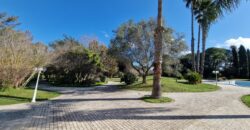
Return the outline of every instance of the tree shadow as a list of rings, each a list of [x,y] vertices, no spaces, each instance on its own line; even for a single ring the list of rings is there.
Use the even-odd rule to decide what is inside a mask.
[[[57,99],[36,104],[30,104],[27,109],[18,110],[18,108],[13,110],[0,110],[0,123],[1,121],[0,129],[13,129],[24,127],[27,128],[36,128],[38,123],[45,126],[52,125],[60,123],[79,122],[91,122],[95,121],[118,120],[132,120],[136,121],[149,120],[165,120],[163,121],[172,120],[199,120],[203,119],[208,120],[234,119],[250,119],[250,115],[188,115],[180,115],[175,111],[182,108],[174,107],[143,107],[145,106],[132,107],[126,106],[125,109],[123,105],[119,106],[112,106],[115,108],[111,108],[107,105],[115,105],[113,104],[106,104],[107,106],[95,108],[94,107],[90,110],[83,107],[82,110],[78,103],[82,103],[86,105],[91,102],[93,103],[97,103],[100,101],[124,101],[122,102],[131,101],[135,101],[140,99],[138,98],[121,98],[104,98],[66,99]],[[95,89],[84,90],[80,90],[75,94],[83,94],[88,93],[88,97],[92,95],[90,94],[103,92],[107,93],[111,92],[121,91],[119,88],[108,85],[108,86],[93,88]],[[28,99],[27,97],[23,99]],[[177,114],[171,114],[173,113],[177,113]]]
[[[83,99],[79,98],[81,99],[56,99],[52,101],[55,102],[59,102],[68,103],[83,102],[98,101],[131,101],[142,100],[139,98],[89,98]]]
[[[176,110],[175,108],[120,108],[116,109],[97,110],[91,111],[78,111],[65,114],[63,117],[59,116],[55,116],[57,121],[63,121],[59,119],[72,119],[69,117],[73,116],[80,116],[75,121],[80,121],[78,122],[87,121],[94,121],[113,120],[111,119],[118,120],[146,120],[192,120],[205,119],[210,120],[231,119],[250,119],[250,115],[163,115],[165,114],[158,115],[158,114],[163,112],[165,113],[170,112]],[[154,113],[159,113],[155,116]],[[68,121],[72,121],[74,120],[66,120]],[[96,117],[94,118],[89,118],[91,117]],[[83,115],[81,116],[78,115]]]
[[[115,99],[109,98],[105,99],[80,99],[74,100],[72,99],[47,101],[46,103],[37,104],[35,105],[31,105],[29,109],[21,110],[0,110],[0,122],[2,122],[0,128],[5,129],[6,123],[14,123],[13,128],[15,127],[36,128],[38,123],[45,126],[52,125],[59,123],[82,122],[105,121],[106,120],[132,120],[136,121],[149,120],[162,120],[166,121],[169,120],[199,120],[203,119],[208,120],[237,119],[250,119],[250,115],[175,115],[169,114],[179,109],[179,108],[168,107],[170,108],[163,107],[147,107],[125,108],[117,108],[107,109],[97,108],[98,110],[79,110],[72,109],[73,103],[77,102],[81,102],[89,101],[87,102],[96,101],[112,101],[125,100],[123,101],[130,100],[137,100],[139,99],[127,98],[119,98]],[[23,121],[26,119],[29,119],[24,123],[20,123],[20,120]]]
[[[101,92],[104,93],[111,93],[121,91],[125,91],[119,88],[121,87],[118,87],[123,85],[104,85],[92,87],[83,87],[85,88],[79,87],[57,87],[49,86],[44,84],[40,84],[38,89],[41,90],[43,90],[53,92],[57,92],[61,94],[72,94],[76,95],[89,94],[96,94]]]

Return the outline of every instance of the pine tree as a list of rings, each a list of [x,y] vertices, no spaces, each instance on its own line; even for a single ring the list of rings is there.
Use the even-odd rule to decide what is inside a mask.
[[[239,58],[237,48],[236,46],[231,46],[232,55],[233,59],[233,64],[232,65],[234,77],[238,77],[239,75]]]
[[[250,50],[248,49],[247,50],[248,63],[248,77],[250,80]]]
[[[243,78],[248,78],[248,59],[246,50],[244,46],[242,44],[239,48],[239,53],[238,51],[239,57],[239,65],[240,77]]]

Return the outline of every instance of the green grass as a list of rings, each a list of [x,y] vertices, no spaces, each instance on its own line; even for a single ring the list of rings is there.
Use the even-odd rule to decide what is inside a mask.
[[[165,92],[208,92],[215,91],[219,89],[219,87],[215,85],[205,84],[198,84],[196,85],[188,84],[187,81],[183,80],[179,80],[177,83],[175,78],[162,77],[161,81],[162,85],[162,91]],[[135,90],[142,91],[150,91],[152,90],[152,86],[153,78],[154,77],[150,76],[147,79],[147,84],[142,84],[140,79],[137,83],[123,87],[123,88]]]
[[[120,82],[122,80],[119,78],[108,78],[108,81],[116,82]]]
[[[0,105],[6,105],[22,103],[30,102],[32,98],[33,94],[33,89],[25,88],[16,88],[18,89],[10,88],[1,88],[0,91]],[[37,94],[37,101],[49,100],[50,99],[59,96],[60,94],[55,92],[51,92],[39,90]]]
[[[151,96],[146,96],[141,99],[144,101],[150,103],[166,103],[174,101],[170,98],[166,97],[162,97],[158,99],[150,97]]]
[[[107,83],[103,82],[96,82],[95,85],[92,86],[98,86],[105,85]]]
[[[249,108],[250,106],[250,95],[246,95],[241,98],[242,102],[248,106]]]

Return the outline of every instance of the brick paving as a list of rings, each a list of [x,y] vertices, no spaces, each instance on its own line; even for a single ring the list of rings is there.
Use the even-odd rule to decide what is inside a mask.
[[[46,88],[62,92],[62,96],[50,101],[33,104],[24,104],[5,106],[0,106],[0,130],[84,130],[207,130],[250,130],[250,109],[240,102],[241,95],[250,94],[250,88],[241,88],[223,85],[221,85],[222,89],[216,92],[196,93],[168,93],[167,95],[175,100],[175,102],[164,104],[151,104],[143,102],[138,98],[151,93],[132,91],[123,91],[111,86],[90,88]]]

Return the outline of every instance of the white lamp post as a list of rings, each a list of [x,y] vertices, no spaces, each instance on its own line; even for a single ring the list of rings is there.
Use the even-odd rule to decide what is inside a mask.
[[[35,68],[35,71],[38,71],[38,75],[36,84],[33,96],[32,101],[32,103],[35,103],[36,102],[36,98],[38,86],[40,75],[42,71],[46,71],[45,70],[44,68]]]
[[[217,85],[218,79],[217,81],[218,77],[217,75],[220,73],[218,72],[220,71],[213,71],[213,75],[214,73],[216,76],[216,87]]]

